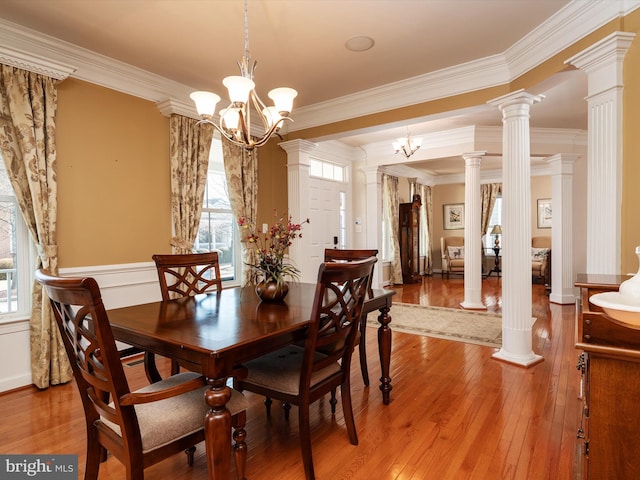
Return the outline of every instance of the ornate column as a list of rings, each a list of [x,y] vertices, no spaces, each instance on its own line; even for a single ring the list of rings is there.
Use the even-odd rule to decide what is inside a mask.
[[[587,216],[587,272],[591,274],[619,274],[621,259],[622,137],[622,118],[623,60],[627,50],[635,37],[635,33],[615,32],[565,62],[583,70],[588,76],[588,119]]]
[[[531,95],[521,90],[506,95],[490,102],[501,110],[503,115],[503,179],[502,196],[503,200],[502,219],[502,293],[503,297],[502,314],[503,345],[501,349],[492,356],[497,359],[528,367],[541,361],[542,357],[532,351],[532,323],[531,250],[531,204],[530,165],[530,143],[529,114],[531,105],[541,101],[543,97]]]
[[[465,205],[464,228],[464,242],[465,246],[464,259],[464,300],[460,305],[466,309],[487,309],[482,302],[482,263],[481,216],[480,169],[481,160],[487,151],[464,154],[465,166]]]
[[[381,245],[382,245],[382,213],[383,209],[381,181],[382,175],[377,166],[366,166],[364,170],[366,178],[366,249],[379,249],[378,260],[374,268],[374,275],[372,281],[372,288],[380,288],[383,283],[383,269]]]
[[[310,182],[309,171],[311,154],[316,150],[316,144],[305,140],[297,139],[280,143],[279,146],[285,150],[287,154],[288,188],[288,212],[295,219],[304,219],[310,216],[309,198]],[[289,249],[289,259],[301,272],[299,280],[303,282],[315,283],[317,279],[317,271],[311,268],[308,255],[304,255],[310,248],[312,235],[303,235],[300,239],[296,240]]]
[[[552,231],[551,284],[550,302],[562,304],[575,304],[572,249],[573,183],[573,164],[580,155],[572,154],[555,154],[547,160],[552,169]]]

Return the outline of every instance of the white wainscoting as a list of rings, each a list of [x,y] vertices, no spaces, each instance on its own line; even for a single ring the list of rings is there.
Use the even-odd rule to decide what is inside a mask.
[[[157,301],[161,299],[155,264],[150,262],[117,265],[95,266],[60,269],[60,276],[90,276],[95,278],[100,287],[105,307],[109,309]],[[31,384],[29,319],[0,324],[0,392],[9,390]]]

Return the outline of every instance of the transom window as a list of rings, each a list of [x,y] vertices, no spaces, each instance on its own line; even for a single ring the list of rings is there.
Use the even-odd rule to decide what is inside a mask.
[[[309,174],[310,176],[340,182],[344,182],[346,177],[345,172],[345,166],[335,163],[314,159],[310,159],[310,169]]]

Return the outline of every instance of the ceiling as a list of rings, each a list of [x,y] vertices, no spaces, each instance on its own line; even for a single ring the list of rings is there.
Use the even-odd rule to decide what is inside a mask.
[[[270,88],[289,85],[299,92],[293,108],[305,107],[460,64],[502,53],[568,4],[567,0],[249,0],[250,57],[258,62],[255,75],[258,93],[263,99]],[[221,78],[238,74],[237,63],[244,51],[243,0],[0,0],[0,17],[197,89],[212,90],[226,97]],[[531,126],[587,129],[586,78],[581,72],[567,71],[532,89],[530,93],[545,94],[546,100],[535,106]],[[500,115],[493,109],[486,108],[462,115],[410,125],[412,135],[471,125],[501,125]],[[351,146],[390,140],[407,133],[405,125],[340,139]],[[376,42],[369,51],[353,52],[345,48],[345,41],[356,36],[369,36]]]

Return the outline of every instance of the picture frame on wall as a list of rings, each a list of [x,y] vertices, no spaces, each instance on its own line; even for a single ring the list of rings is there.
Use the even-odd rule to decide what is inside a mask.
[[[539,229],[548,228],[552,228],[552,204],[551,199],[547,198],[548,199],[537,199],[537,226]]]
[[[443,204],[443,226],[445,230],[464,229],[464,204]]]

